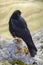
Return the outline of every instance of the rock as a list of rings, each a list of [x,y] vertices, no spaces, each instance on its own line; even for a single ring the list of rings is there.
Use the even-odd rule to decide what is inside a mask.
[[[36,56],[35,59],[36,60],[37,60],[38,65],[43,65],[43,29],[42,29],[37,32],[32,36],[35,44],[37,48],[38,51]]]
[[[12,40],[7,40],[2,37],[0,37],[0,59],[3,59],[10,62],[11,61],[18,60],[16,59],[20,60],[20,61],[25,63],[26,64],[33,64],[34,61],[36,61],[38,65],[43,65],[43,29],[41,30],[37,31],[39,32],[34,33],[32,37],[35,45],[36,45],[38,51],[36,56],[33,58],[31,57],[29,51],[25,42],[20,38],[16,38]],[[2,64],[0,61],[0,65]],[[15,65],[17,65],[16,63]]]
[[[26,63],[26,64],[32,64],[33,63],[33,60],[32,57],[31,57],[28,49],[26,43],[21,38],[15,38],[15,39],[13,39],[12,41],[10,40],[9,41],[8,40],[7,41],[5,40],[4,39],[1,42],[2,43],[2,48],[0,48],[0,57],[1,59],[4,59],[8,61],[14,60],[17,59],[20,60]],[[3,46],[4,43],[5,45]],[[4,41],[4,42],[3,41]],[[3,43],[2,42],[3,42]]]

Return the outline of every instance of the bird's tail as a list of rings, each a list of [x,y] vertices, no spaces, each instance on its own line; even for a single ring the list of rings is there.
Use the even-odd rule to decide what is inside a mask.
[[[30,54],[33,58],[37,53],[38,52],[34,49],[29,49]]]
[[[33,46],[31,45],[32,46],[28,45],[28,48],[31,56],[34,57],[37,53],[37,49],[33,43]]]

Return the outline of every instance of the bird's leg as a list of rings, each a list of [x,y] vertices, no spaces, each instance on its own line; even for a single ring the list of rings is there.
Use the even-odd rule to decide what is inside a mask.
[[[25,54],[26,56],[28,53],[28,47],[27,49],[24,45],[23,50],[23,51]]]

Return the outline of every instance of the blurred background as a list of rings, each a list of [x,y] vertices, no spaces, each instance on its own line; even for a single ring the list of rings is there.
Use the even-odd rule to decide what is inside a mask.
[[[26,20],[28,27],[29,28],[31,33],[33,33],[37,31],[42,28],[43,28],[43,0],[0,0],[0,36],[2,36],[8,39],[12,39],[13,38],[10,33],[8,27],[10,26],[8,24],[10,17],[15,10],[20,10],[22,13],[22,17]]]

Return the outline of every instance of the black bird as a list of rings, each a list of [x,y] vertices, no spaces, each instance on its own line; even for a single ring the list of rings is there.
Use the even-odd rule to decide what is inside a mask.
[[[35,56],[37,52],[37,48],[36,48],[32,39],[32,37],[28,28],[26,22],[22,16],[21,15],[21,11],[18,10],[14,11],[14,12],[11,16],[9,22],[9,30],[13,37],[17,36],[18,37],[22,38],[26,43],[27,45],[31,56],[34,57]]]

